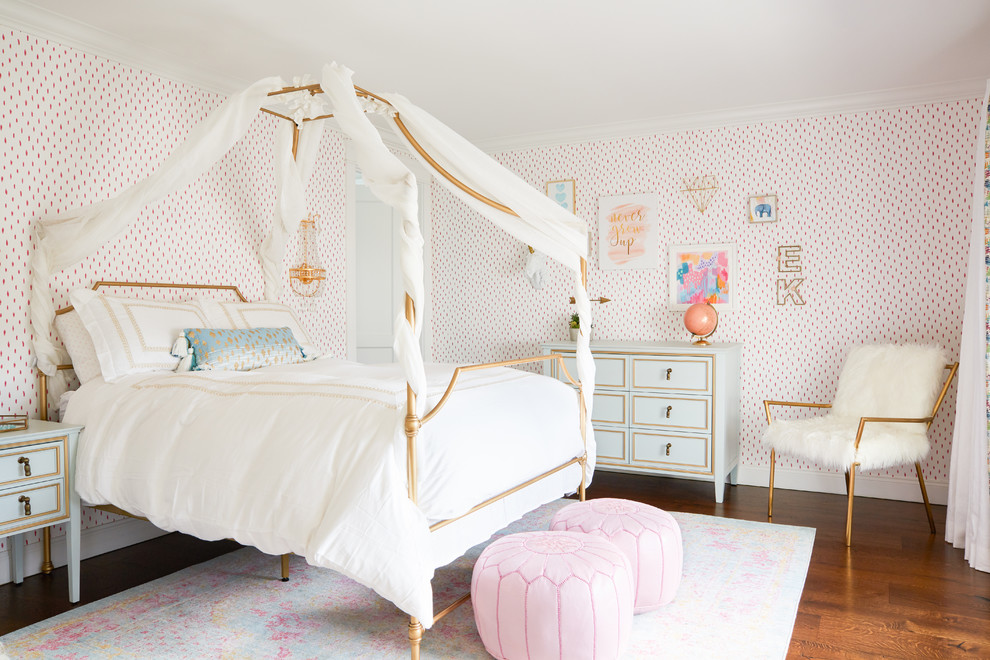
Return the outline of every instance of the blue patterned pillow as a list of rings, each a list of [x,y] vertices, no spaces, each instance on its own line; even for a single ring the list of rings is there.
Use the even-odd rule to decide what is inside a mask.
[[[194,370],[249,370],[265,366],[299,363],[307,360],[289,327],[276,328],[226,329],[204,328],[185,329],[184,333],[194,353]]]

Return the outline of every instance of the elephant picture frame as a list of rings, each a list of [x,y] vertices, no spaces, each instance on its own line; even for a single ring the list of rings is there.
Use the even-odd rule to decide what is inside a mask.
[[[777,198],[775,194],[767,194],[763,195],[756,195],[748,197],[748,223],[768,223],[777,222],[778,218],[777,211]]]

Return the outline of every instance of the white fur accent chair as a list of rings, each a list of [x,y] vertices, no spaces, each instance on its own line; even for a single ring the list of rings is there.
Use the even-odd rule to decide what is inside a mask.
[[[850,545],[855,472],[857,466],[864,470],[880,469],[914,462],[932,533],[936,531],[920,465],[929,452],[928,430],[958,367],[958,363],[947,365],[944,351],[936,347],[913,345],[870,345],[854,347],[850,350],[840,375],[836,394],[831,404],[764,400],[768,425],[763,440],[771,449],[768,516],[772,518],[775,459],[778,452],[824,466],[845,470],[848,501],[846,529],[846,546]],[[798,420],[772,420],[771,409],[773,405],[830,409],[825,415]]]

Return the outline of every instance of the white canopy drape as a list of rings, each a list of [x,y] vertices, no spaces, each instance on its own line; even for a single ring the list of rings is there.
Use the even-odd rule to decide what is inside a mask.
[[[267,97],[268,92],[282,87],[282,78],[272,77],[260,80],[241,93],[230,97],[205,120],[194,128],[184,142],[154,173],[109,199],[38,221],[35,226],[35,249],[31,259],[32,281],[30,313],[34,336],[34,357],[40,370],[53,379],[51,383],[55,399],[65,388],[64,378],[57,372],[57,365],[66,362],[67,356],[49,340],[54,319],[54,305],[49,289],[50,275],[85,258],[105,243],[120,235],[137,217],[142,208],[189,184],[221,158],[247,131]]]
[[[413,300],[416,312],[413,327],[406,321],[404,311],[400,312],[394,323],[394,347],[399,360],[402,364],[410,386],[417,395],[417,415],[423,416],[426,405],[426,374],[419,342],[422,330],[424,287],[423,239],[418,220],[418,192],[415,177],[401,161],[385,147],[378,130],[373,126],[358,103],[349,69],[333,63],[324,67],[321,86],[325,94],[330,97],[335,116],[342,130],[353,140],[357,159],[365,181],[375,195],[398,212],[402,224],[401,229],[400,266],[405,293]]]
[[[274,154],[275,160],[276,201],[272,226],[261,247],[262,266],[266,300],[276,301],[282,293],[283,260],[288,239],[296,229],[299,221],[306,215],[305,186],[313,171],[317,154],[324,130],[323,122],[306,122],[299,129],[295,159],[292,153],[294,124],[282,121],[276,130]]]
[[[441,174],[434,175],[448,190],[477,212],[518,239],[573,269],[576,310],[580,317],[580,328],[591,328],[593,324],[590,301],[582,279],[581,262],[587,257],[588,243],[587,225],[435,118],[400,95],[392,94],[383,96],[398,112],[401,120],[417,142],[440,167],[476,192],[514,211],[517,215],[504,212],[469,194]],[[595,382],[595,368],[590,349],[590,335],[582,332],[578,337],[576,358],[586,413],[586,428],[589,435],[593,432],[590,420]],[[396,132],[410,147],[410,151],[432,172],[437,172],[436,166],[423,157],[396,124]],[[593,468],[595,457],[589,454],[589,463]]]
[[[987,321],[986,204],[987,194],[986,147],[990,129],[988,106],[990,102],[990,80],[988,87],[983,101],[982,116],[976,142],[976,170],[973,189],[972,224],[966,290],[956,412],[950,462],[949,489],[945,539],[956,547],[965,547],[965,557],[974,568],[990,572],[990,477],[988,471],[987,362]]]
[[[324,68],[321,86],[331,100],[341,130],[353,140],[363,174],[375,195],[398,210],[402,221],[402,271],[405,290],[420,311],[423,303],[423,242],[417,218],[416,182],[413,176],[387,148],[363,111],[369,109],[394,115],[395,109],[416,139],[445,170],[492,201],[512,209],[516,214],[501,211],[472,197],[442,176],[429,161],[427,168],[461,200],[520,240],[566,265],[574,271],[575,297],[582,327],[591,327],[590,303],[581,278],[582,261],[587,255],[587,228],[583,223],[428,114],[398,95],[388,98],[393,108],[374,100],[355,98],[350,71],[333,63]],[[156,172],[112,198],[59,216],[39,220],[36,226],[36,247],[32,260],[31,317],[37,366],[50,377],[55,398],[65,386],[56,367],[67,359],[49,340],[55,312],[48,286],[52,273],[79,261],[124,231],[138,216],[143,207],[187,185],[220,159],[247,130],[271,92],[283,88],[283,81],[277,77],[260,80],[240,94],[232,96],[197,127]],[[321,122],[303,122],[295,160],[292,154],[293,126],[287,123],[277,129],[275,151],[276,202],[271,232],[260,247],[266,299],[276,299],[280,293],[286,240],[306,211],[305,182],[310,177],[322,134]],[[420,312],[411,328],[401,313],[396,322],[396,350],[410,385],[417,394],[425,394],[425,371],[418,341],[422,325]],[[578,344],[578,371],[583,383],[587,433],[592,434],[590,420],[595,376],[588,335],[582,334]],[[433,620],[426,602],[414,615],[426,622]],[[417,396],[421,415],[427,397]],[[589,452],[589,466],[593,468],[595,455]]]
[[[36,360],[41,371],[53,378],[52,387],[55,396],[65,387],[55,367],[67,358],[49,340],[55,310],[47,287],[52,273],[84,258],[124,231],[146,205],[184,187],[222,157],[246,131],[271,91],[283,88],[283,80],[277,77],[262,79],[243,92],[233,96],[192,131],[181,146],[153,174],[110,199],[65,214],[40,220],[36,226],[36,248],[32,261],[31,311]],[[581,262],[587,253],[587,225],[399,94],[386,97],[416,139],[443,169],[487,198],[513,210],[515,215],[498,209],[471,196],[437,172],[433,163],[424,161],[431,172],[460,199],[512,235],[571,268],[575,274],[575,300],[582,327],[592,326],[590,302],[580,277]],[[399,211],[403,226],[402,270],[405,288],[420,310],[423,299],[422,237],[418,226],[414,178],[386,148],[354,96],[350,70],[333,64],[324,68],[322,85],[333,104],[341,129],[354,140],[362,169],[374,193]],[[276,201],[272,229],[260,248],[266,299],[275,300],[281,292],[282,259],[295,222],[305,215],[304,185],[311,172],[322,134],[322,122],[304,122],[294,160],[291,149],[292,126],[286,123],[277,130],[275,151]],[[396,349],[415,393],[423,392],[423,362],[418,343],[421,321],[411,328],[400,318],[396,323]],[[594,372],[588,336],[582,333],[578,343],[578,372],[583,383],[589,431]]]

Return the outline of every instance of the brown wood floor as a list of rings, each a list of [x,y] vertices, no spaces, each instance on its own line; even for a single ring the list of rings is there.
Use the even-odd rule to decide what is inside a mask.
[[[775,523],[811,526],[817,529],[814,549],[788,656],[794,658],[977,658],[990,658],[990,574],[970,569],[961,552],[943,542],[945,507],[934,507],[938,533],[931,536],[922,504],[863,498],[856,499],[852,549],[844,546],[845,497],[779,489],[775,494]],[[240,547],[234,542],[207,543],[177,533],[83,561],[82,565],[82,603],[92,602]],[[618,497],[643,501],[665,509],[766,522],[766,488],[740,486],[727,489],[724,504],[714,504],[712,484],[644,476],[599,472],[588,492],[588,497]],[[61,567],[50,575],[27,577],[22,585],[0,585],[0,635],[71,609],[67,599],[67,571]]]

